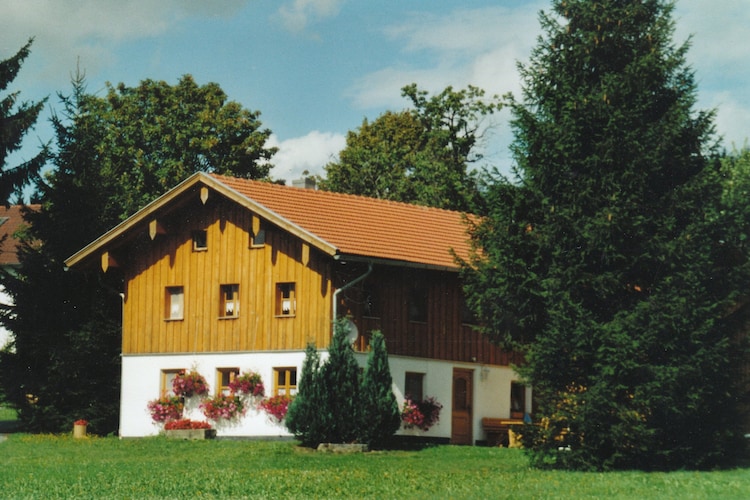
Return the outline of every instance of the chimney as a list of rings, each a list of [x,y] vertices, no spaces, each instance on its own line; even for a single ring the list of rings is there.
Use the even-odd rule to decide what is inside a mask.
[[[316,182],[314,177],[304,175],[302,178],[293,180],[292,182],[292,186],[298,188],[309,189],[316,190]]]

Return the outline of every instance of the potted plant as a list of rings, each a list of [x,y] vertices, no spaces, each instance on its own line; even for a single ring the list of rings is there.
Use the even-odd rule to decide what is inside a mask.
[[[207,418],[216,422],[223,420],[228,421],[236,419],[244,415],[246,410],[241,398],[234,394],[225,395],[220,394],[202,401],[199,406],[203,413]]]
[[[187,398],[195,396],[201,396],[207,394],[209,390],[208,384],[203,376],[195,370],[191,370],[187,372],[183,370],[176,375],[172,382],[173,391],[175,395]]]
[[[248,371],[238,376],[229,384],[229,388],[232,393],[253,397],[264,397],[264,387],[261,376],[257,373],[252,371]]]
[[[439,417],[442,406],[434,397],[428,397],[421,401],[414,401],[407,397],[404,402],[401,414],[402,423],[405,429],[419,428],[423,431],[427,431],[434,425],[439,422]]]
[[[286,395],[278,395],[262,400],[259,405],[261,409],[265,411],[270,416],[278,423],[282,422],[287,414],[288,408],[293,398]]]
[[[87,429],[88,421],[84,419],[79,419],[74,422],[73,431],[73,438],[82,438],[86,437],[87,433]]]
[[[152,400],[147,403],[147,407],[152,419],[156,423],[163,423],[172,420],[176,420],[181,418],[184,407],[184,403],[181,397],[177,396],[164,396],[161,398]]]
[[[216,432],[207,421],[196,421],[188,419],[179,419],[166,422],[164,428],[166,437],[170,439],[185,439],[189,440],[206,439],[212,439],[216,437]]]

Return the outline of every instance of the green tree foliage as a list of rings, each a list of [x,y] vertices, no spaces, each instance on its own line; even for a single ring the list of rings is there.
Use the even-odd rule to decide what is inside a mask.
[[[320,365],[320,357],[314,344],[308,344],[297,388],[297,394],[288,409],[284,422],[289,431],[293,434],[306,446],[315,447],[320,431],[316,417],[317,413],[318,389],[317,376]]]
[[[392,380],[384,337],[380,331],[373,331],[371,339],[367,367],[365,371],[362,386],[362,431],[361,440],[366,443],[372,448],[382,447],[388,439],[392,437],[399,428],[401,423],[400,413],[397,401],[392,388]]]
[[[14,334],[14,352],[4,353],[0,373],[9,400],[19,409],[21,418],[31,430],[56,431],[68,430],[73,420],[86,417],[93,432],[105,434],[117,430],[119,393],[122,290],[122,278],[115,270],[65,271],[63,263],[65,259],[151,200],[196,171],[207,170],[247,177],[266,176],[269,166],[264,162],[274,151],[263,147],[268,132],[259,130],[258,116],[229,101],[215,83],[199,87],[187,76],[174,87],[161,82],[146,81],[134,90],[125,87],[111,88],[105,98],[87,94],[83,77],[74,79],[72,96],[61,96],[62,113],[52,118],[57,143],[53,158],[55,169],[36,183],[43,209],[25,216],[30,225],[20,257],[22,266],[17,276],[4,276],[3,284],[14,298],[15,308],[4,313],[4,322]]]
[[[379,332],[374,332],[367,367],[364,378],[360,376],[360,368],[355,359],[351,344],[347,339],[346,319],[336,322],[328,357],[321,366],[315,346],[308,346],[296,397],[290,406],[285,420],[287,428],[306,446],[316,447],[321,443],[343,443],[360,442],[376,447],[381,446],[393,435],[400,425],[400,414],[393,391],[384,338]]]
[[[512,101],[516,182],[500,179],[488,191],[489,216],[471,230],[479,255],[463,269],[471,308],[485,320],[484,332],[499,342],[522,344],[528,361],[520,370],[533,386],[539,405],[537,424],[523,434],[534,463],[584,469],[705,467],[725,460],[739,441],[731,370],[733,326],[740,292],[748,287],[747,253],[735,222],[740,207],[728,204],[714,151],[712,112],[694,112],[696,90],[693,73],[684,61],[688,45],[673,46],[672,4],[659,0],[553,0],[551,12],[540,15],[544,32],[522,72],[523,102]],[[738,254],[741,258],[725,259],[726,254]]]
[[[326,190],[368,196],[447,209],[481,211],[481,202],[475,173],[468,169],[470,164],[482,159],[475,149],[484,132],[483,119],[498,109],[496,98],[485,99],[483,90],[473,87],[457,91],[449,87],[433,97],[412,83],[402,89],[402,95],[412,101],[413,109],[399,112],[386,112],[371,123],[365,119],[357,131],[348,133],[346,148],[342,150],[338,161],[329,163],[325,168],[327,177],[321,181],[321,188]]]
[[[0,201],[7,203],[13,194],[17,194],[34,179],[47,160],[47,147],[43,146],[38,154],[31,159],[13,167],[7,166],[8,156],[21,148],[23,138],[33,127],[45,104],[46,99],[36,102],[18,102],[20,92],[16,91],[8,94],[0,100]],[[15,79],[23,63],[30,53],[33,38],[14,55],[7,59],[0,61],[0,91],[5,91]]]

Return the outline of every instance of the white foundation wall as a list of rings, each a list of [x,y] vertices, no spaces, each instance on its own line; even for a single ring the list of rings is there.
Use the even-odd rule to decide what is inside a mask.
[[[269,352],[168,355],[130,355],[122,357],[122,377],[119,433],[121,437],[142,437],[156,435],[163,429],[161,425],[152,422],[146,403],[161,396],[162,370],[195,369],[206,378],[212,395],[217,385],[217,369],[236,367],[242,372],[251,370],[261,374],[268,396],[273,392],[274,367],[296,367],[299,380],[304,359],[304,351],[274,351]],[[398,434],[423,436],[449,439],[451,435],[451,413],[453,368],[472,369],[473,390],[472,407],[473,441],[486,439],[481,423],[483,417],[506,418],[510,417],[510,386],[518,377],[510,367],[451,362],[399,356],[388,356],[393,380],[393,388],[400,408],[403,404],[406,372],[423,373],[423,393],[425,397],[433,396],[443,405],[439,423],[427,431],[400,429]],[[215,424],[218,436],[288,437],[289,433],[283,424],[278,424],[263,411],[250,407],[243,418],[229,425]],[[195,420],[206,420],[193,398],[186,401],[185,416]],[[355,354],[361,367],[366,366],[367,354]],[[321,361],[327,357],[327,352],[321,352]],[[532,398],[527,394],[527,407]]]

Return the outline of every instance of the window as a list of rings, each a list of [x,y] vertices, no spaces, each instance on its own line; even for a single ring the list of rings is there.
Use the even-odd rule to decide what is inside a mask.
[[[234,318],[238,317],[239,311],[239,284],[226,284],[220,286],[220,305],[219,316],[225,318]]]
[[[525,412],[526,390],[525,386],[518,382],[511,382],[511,418],[523,418]]]
[[[161,370],[160,392],[162,396],[174,396],[173,387],[173,379],[181,372],[185,369],[177,368],[179,369],[167,369]]]
[[[217,394],[222,394],[227,395],[230,393],[229,384],[234,381],[239,374],[239,368],[217,368],[217,378],[216,376],[217,383],[216,385],[217,389]]]
[[[283,395],[292,396],[296,394],[297,390],[297,369],[294,367],[284,367],[282,368],[274,368],[274,395]]]
[[[276,309],[275,314],[278,316],[294,316],[296,312],[295,287],[295,283],[278,283],[276,287]]]
[[[259,248],[265,245],[266,236],[266,232],[264,228],[260,228],[255,232],[250,232],[250,248]]]
[[[406,372],[405,377],[405,396],[415,401],[421,401],[423,398],[423,389],[424,373]]]
[[[426,287],[421,286],[416,286],[411,289],[409,300],[409,310],[408,312],[410,321],[419,322],[427,322],[427,305],[428,301],[427,299],[428,295]]]
[[[207,250],[207,231],[205,230],[192,231],[193,251],[203,251]]]
[[[465,298],[462,302],[461,319],[463,324],[474,325],[479,324],[473,310],[469,307],[468,303]]]
[[[182,320],[184,317],[184,288],[181,286],[170,286],[165,288],[165,319],[170,320]]]

